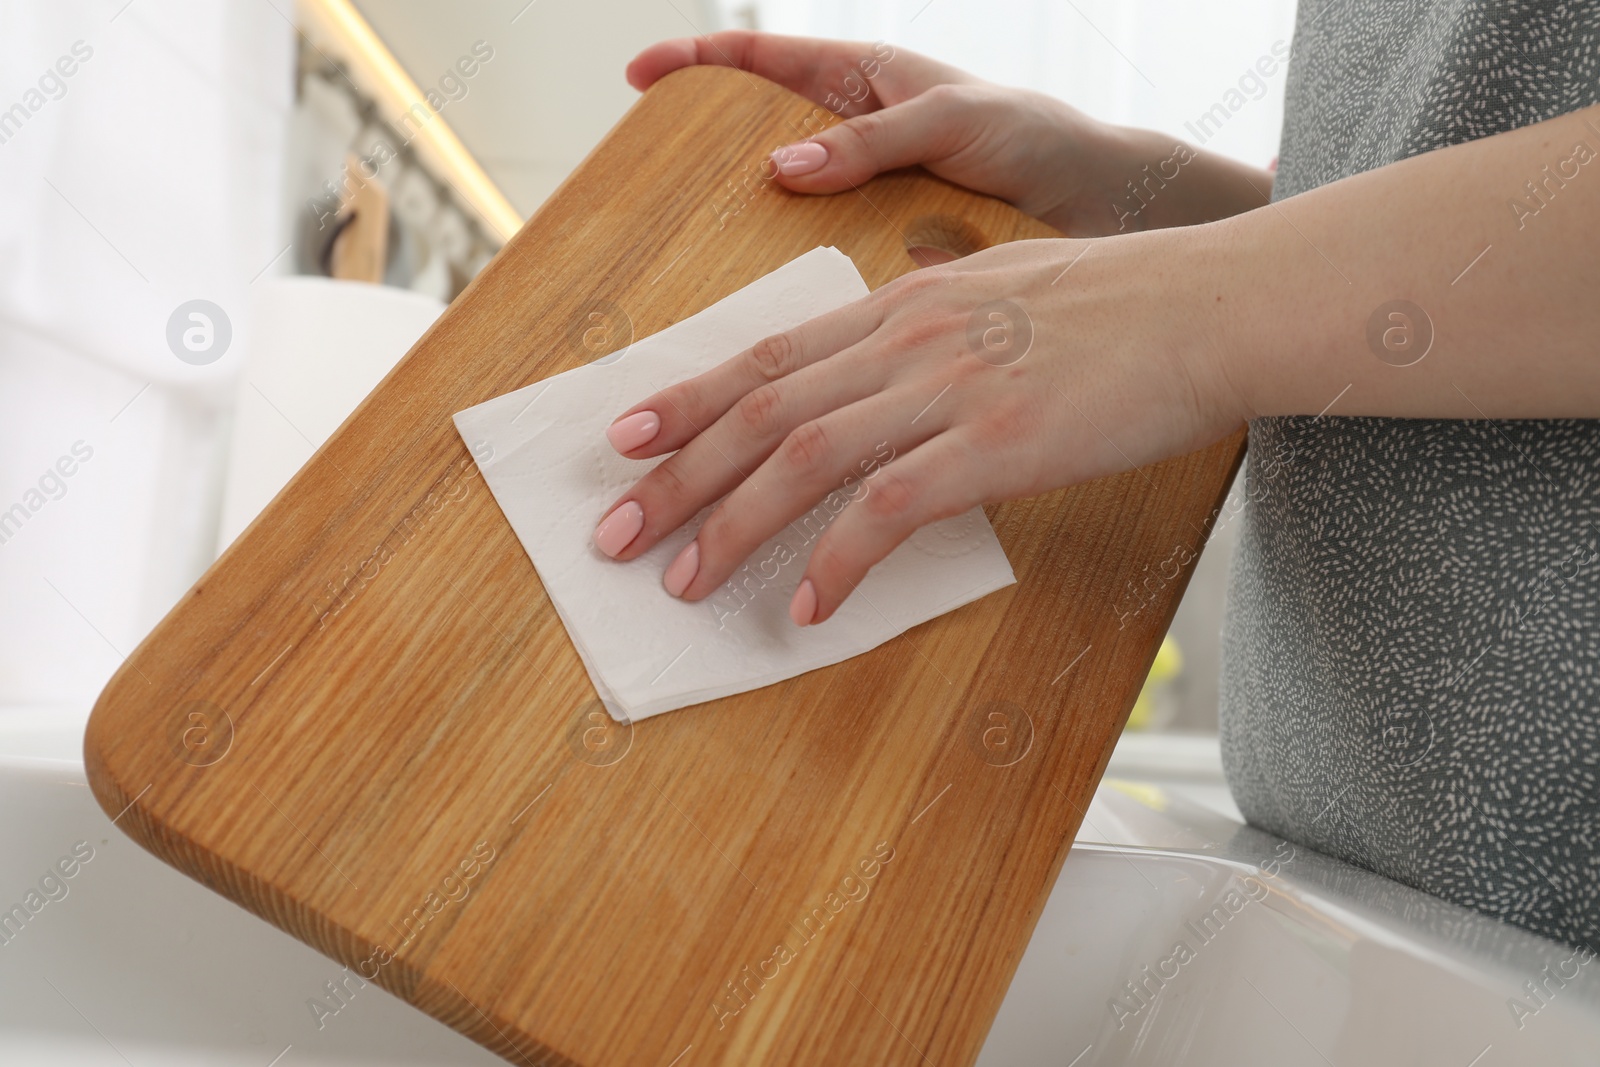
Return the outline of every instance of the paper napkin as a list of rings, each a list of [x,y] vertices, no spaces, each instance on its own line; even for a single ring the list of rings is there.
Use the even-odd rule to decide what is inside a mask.
[[[851,482],[759,549],[719,592],[696,604],[671,597],[660,583],[664,567],[696,533],[709,508],[639,558],[623,564],[606,557],[592,544],[592,531],[610,504],[660,460],[632,461],[615,454],[603,431],[615,417],[656,390],[704,371],[763,339],[868,294],[867,287],[849,259],[834,248],[816,248],[688,319],[633,344],[621,356],[563,373],[455,414],[455,425],[479,462],[483,476],[537,570],[607,710],[623,722],[771,684],[864,653],[915,625],[1015,582],[1013,572],[981,508],[923,528],[877,566],[826,623],[800,629],[789,620],[788,606],[819,533],[849,501],[871,491],[871,475]],[[862,459],[872,473],[893,460],[892,448]]]

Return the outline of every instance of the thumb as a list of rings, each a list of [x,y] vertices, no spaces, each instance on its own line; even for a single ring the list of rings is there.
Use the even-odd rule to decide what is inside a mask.
[[[806,140],[782,147],[771,152],[779,182],[794,192],[833,193],[857,186],[881,172],[912,165],[933,163],[952,155],[977,134],[974,109],[965,106],[960,86],[938,85],[904,102],[843,121]]]

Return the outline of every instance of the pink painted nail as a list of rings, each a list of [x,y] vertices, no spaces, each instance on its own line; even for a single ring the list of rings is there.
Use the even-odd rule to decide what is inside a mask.
[[[792,621],[798,626],[805,626],[810,624],[816,612],[817,606],[816,590],[808,577],[801,582],[794,595],[789,610]]]
[[[596,528],[593,535],[596,546],[608,556],[614,558],[632,542],[644,526],[644,515],[641,505],[634,501],[628,501],[613,510]]]
[[[691,540],[679,553],[668,566],[663,575],[663,585],[673,597],[680,597],[697,574],[700,560],[697,540]]]
[[[605,432],[608,439],[616,451],[624,454],[644,445],[654,439],[660,430],[661,420],[654,411],[642,411],[619,420],[610,425]]]
[[[811,173],[822,168],[828,162],[829,154],[826,146],[814,141],[808,141],[785,146],[773,151],[771,157],[778,168],[779,173],[785,176],[799,176]]]

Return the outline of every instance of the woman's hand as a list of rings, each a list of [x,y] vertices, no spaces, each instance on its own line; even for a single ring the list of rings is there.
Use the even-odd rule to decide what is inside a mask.
[[[1216,276],[1215,242],[1203,230],[1173,230],[1105,241],[1035,240],[997,246],[947,265],[913,272],[852,304],[761,342],[708,372],[668,388],[629,409],[607,431],[614,446],[630,459],[671,455],[615,502],[595,532],[596,545],[619,561],[635,558],[717,499],[727,496],[664,574],[671,594],[698,601],[716,591],[754,550],[835,490],[866,487],[817,540],[789,612],[800,626],[827,620],[873,566],[921,526],[989,502],[1029,496],[1199,448],[1237,428],[1247,414],[1220,369],[1216,328],[1221,306],[1206,279]]]
[[[1182,164],[1172,158],[1180,143],[1165,135],[1103,124],[1045,94],[992,85],[948,65],[893,46],[782,36],[737,30],[658,43],[639,54],[626,69],[629,82],[642,91],[671,71],[694,64],[732,65],[770,79],[846,119],[799,143],[775,149],[776,180],[797,193],[834,193],[856,187],[882,171],[919,164],[948,181],[1004,200],[1072,236],[1086,237],[1210,221],[1262,205],[1270,194],[1271,174],[1189,148]]]

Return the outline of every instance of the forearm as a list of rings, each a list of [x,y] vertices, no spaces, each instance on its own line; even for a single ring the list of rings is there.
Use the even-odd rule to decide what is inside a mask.
[[[1217,281],[1207,288],[1214,353],[1247,415],[1354,415],[1450,418],[1600,417],[1600,122],[1598,106],[1543,123],[1425,154],[1358,175],[1214,225],[1204,273]]]

